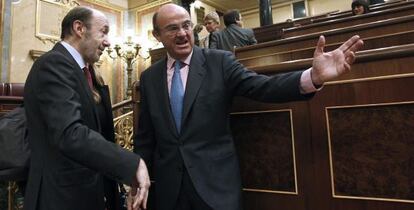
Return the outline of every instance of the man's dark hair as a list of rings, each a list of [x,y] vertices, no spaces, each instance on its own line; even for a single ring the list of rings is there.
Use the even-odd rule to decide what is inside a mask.
[[[69,11],[62,21],[61,28],[62,32],[61,33],[61,40],[64,40],[65,37],[72,34],[72,27],[73,23],[77,20],[82,21],[89,30],[90,25],[90,21],[92,18],[93,10],[87,7],[79,6],[78,6]]]
[[[157,24],[157,20],[158,12],[155,12],[152,18],[153,30],[156,34],[159,34],[159,28]]]
[[[239,10],[230,10],[226,12],[223,16],[223,18],[225,26],[228,26],[232,24],[236,24],[237,22],[235,21],[240,21],[240,14]]]

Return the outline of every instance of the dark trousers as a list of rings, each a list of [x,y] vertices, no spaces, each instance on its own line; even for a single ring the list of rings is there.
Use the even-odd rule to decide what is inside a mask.
[[[184,172],[181,186],[177,202],[174,208],[174,210],[213,210],[212,208],[208,206],[204,200],[199,196],[194,187],[190,177],[186,170],[184,170]]]

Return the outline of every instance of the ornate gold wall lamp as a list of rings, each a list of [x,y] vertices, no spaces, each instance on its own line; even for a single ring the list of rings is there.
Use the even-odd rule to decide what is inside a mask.
[[[132,76],[133,66],[132,66],[137,60],[140,56],[139,52],[141,48],[139,44],[132,41],[132,36],[128,36],[126,41],[121,45],[119,44],[115,44],[114,48],[108,47],[107,51],[109,56],[113,59],[119,58],[123,59],[126,63],[127,67],[126,72],[127,70],[127,90],[125,95],[124,100],[130,99],[132,95]]]

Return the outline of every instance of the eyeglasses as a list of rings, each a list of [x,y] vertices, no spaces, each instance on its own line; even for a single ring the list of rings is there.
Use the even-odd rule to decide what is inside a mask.
[[[182,29],[186,32],[191,31],[193,26],[193,23],[190,21],[186,21],[182,23],[181,26],[180,26],[176,24],[166,26],[163,30],[165,30],[165,33],[169,36],[173,36],[177,34]]]

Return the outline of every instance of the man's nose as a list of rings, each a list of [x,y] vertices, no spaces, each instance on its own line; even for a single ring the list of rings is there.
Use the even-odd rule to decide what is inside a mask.
[[[187,35],[186,34],[186,32],[187,30],[181,27],[182,28],[179,28],[177,32],[177,36]]]
[[[111,45],[109,40],[107,38],[105,39],[104,39],[103,43],[104,47],[109,47]]]

